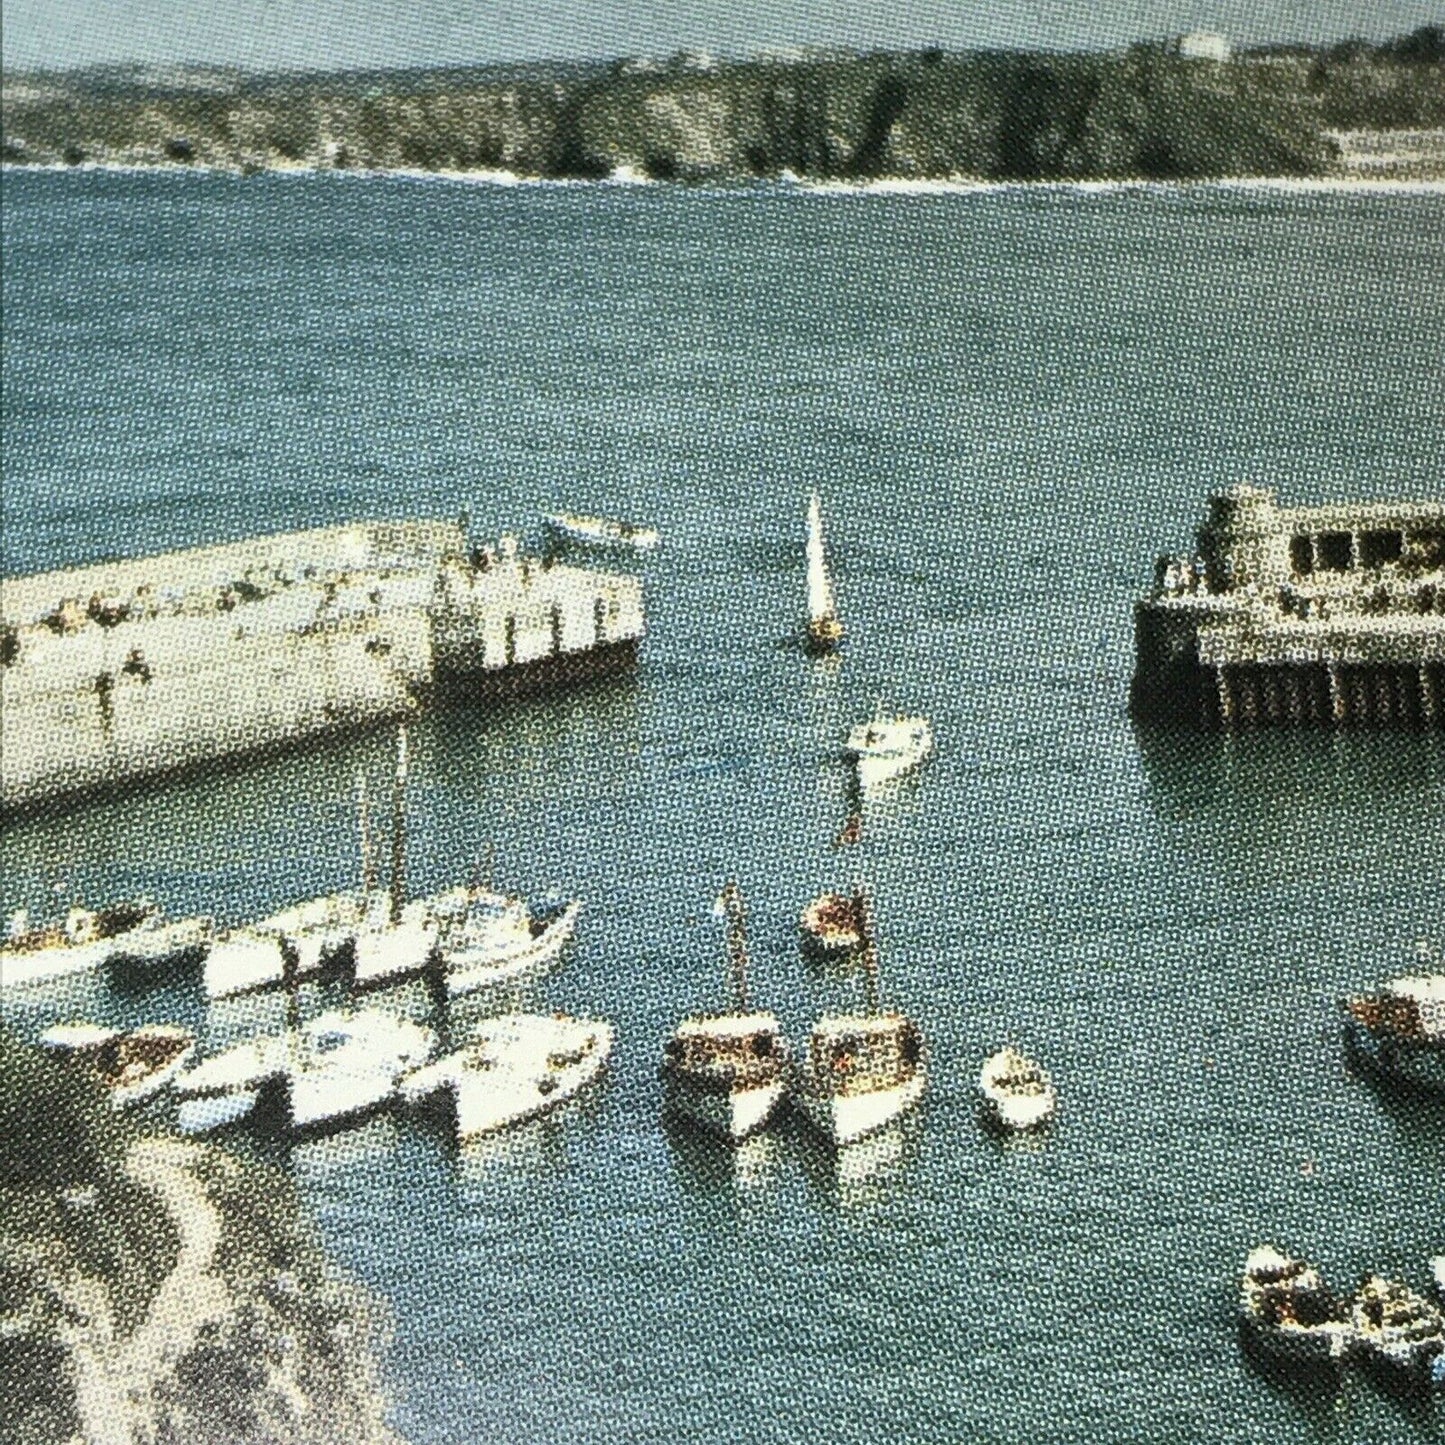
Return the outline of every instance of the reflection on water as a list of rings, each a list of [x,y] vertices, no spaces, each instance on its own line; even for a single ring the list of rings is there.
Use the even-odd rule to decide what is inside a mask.
[[[891,1202],[906,1185],[918,1158],[922,1137],[922,1111],[916,1109],[877,1132],[834,1150],[810,1130],[799,1129],[800,1156],[811,1192],[825,1204],[846,1213],[871,1208]]]
[[[669,1151],[678,1180],[688,1194],[703,1197],[756,1194],[777,1184],[786,1153],[783,1140],[769,1127],[736,1144],[698,1126],[673,1111],[664,1111],[662,1118]]]
[[[400,1125],[391,1113],[380,1112],[291,1142],[285,1149],[298,1185],[308,1194],[320,1192],[330,1195],[353,1189],[366,1189],[377,1168],[388,1168],[397,1148]]]

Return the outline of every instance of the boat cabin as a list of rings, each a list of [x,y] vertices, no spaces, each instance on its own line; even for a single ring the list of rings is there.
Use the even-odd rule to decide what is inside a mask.
[[[719,1087],[731,1088],[735,1084],[758,1083],[777,1075],[787,1057],[777,1016],[765,1011],[744,1014],[700,1015],[683,1020],[664,1048],[665,1066],[705,1086],[709,1080]]]
[[[917,1073],[923,1054],[922,1033],[913,1021],[895,1012],[866,1015],[824,1016],[811,1035],[808,1064],[811,1090],[823,1095],[849,1095],[899,1087]]]

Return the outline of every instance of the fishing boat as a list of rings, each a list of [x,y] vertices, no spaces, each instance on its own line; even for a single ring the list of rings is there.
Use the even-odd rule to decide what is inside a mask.
[[[994,1127],[1009,1131],[1025,1131],[1041,1127],[1053,1117],[1057,1106],[1056,1092],[1047,1072],[1036,1062],[1012,1046],[1006,1046],[989,1057],[982,1067],[978,1080],[978,1092],[985,1120]]]
[[[175,1087],[182,1100],[178,1119],[183,1132],[204,1132],[245,1116],[270,1095],[286,1127],[299,1131],[348,1120],[386,1103],[395,1093],[399,1078],[425,1063],[436,1047],[433,1031],[375,1008],[352,1011],[330,1010],[300,1028],[249,1040],[206,1060],[178,1077]]]
[[[807,559],[808,617],[805,639],[806,649],[815,656],[834,652],[843,640],[844,628],[838,615],[833,588],[826,561],[819,495],[815,492],[811,495],[808,514]]]
[[[853,1014],[824,1014],[811,1033],[808,1054],[795,1081],[793,1099],[803,1116],[838,1147],[865,1137],[921,1103],[927,1080],[923,1034],[915,1022],[900,1012],[879,1009],[877,953],[867,895],[858,887],[853,895],[863,936],[862,956],[867,991],[864,1010]]]
[[[1445,1092],[1445,973],[1408,975],[1388,982],[1375,994],[1353,996],[1341,1001],[1347,1040],[1356,1057],[1387,1081],[1433,1092]]]
[[[803,948],[806,952],[825,959],[845,958],[861,948],[862,940],[853,900],[850,895],[836,892],[823,892],[813,899],[802,911],[799,922]]]
[[[650,551],[656,548],[660,539],[657,530],[615,519],[567,512],[545,514],[543,521],[549,532],[561,540],[597,548]]]
[[[1354,1332],[1345,1311],[1316,1268],[1284,1254],[1267,1244],[1255,1248],[1247,1257],[1242,1275],[1238,1312],[1240,1326],[1247,1344],[1270,1362],[1291,1369],[1337,1369],[1351,1347]]]
[[[728,883],[717,903],[728,924],[727,951],[733,987],[732,1006],[720,1012],[695,1014],[683,1019],[665,1045],[661,1069],[667,1108],[736,1143],[764,1128],[787,1093],[789,1049],[776,1015],[750,1008],[747,983],[748,961],[744,902],[737,884]]]
[[[154,1024],[123,1030],[86,1023],[58,1024],[40,1035],[39,1043],[48,1051],[89,1070],[101,1082],[114,1109],[130,1108],[159,1093],[181,1073],[194,1054],[197,1039],[191,1030],[174,1025]]]
[[[929,721],[922,716],[885,715],[880,707],[871,720],[856,725],[849,731],[845,745],[845,757],[854,765],[860,785],[864,788],[901,776],[920,765],[933,751],[933,738]]]
[[[530,904],[523,898],[476,890],[461,918],[451,920],[443,931],[439,945],[440,963],[448,995],[453,996],[514,983],[534,976],[554,963],[573,934],[582,905],[579,901]]]
[[[1365,1281],[1351,1303],[1350,1318],[1357,1347],[1367,1361],[1387,1367],[1389,1371],[1403,1377],[1430,1378],[1434,1364],[1445,1351],[1445,1321],[1436,1305],[1404,1284],[1375,1275]]]
[[[409,1105],[440,1099],[452,1110],[458,1142],[488,1134],[552,1111],[588,1086],[605,1068],[614,1044],[614,1028],[606,1021],[568,1016],[512,1013],[483,1021],[474,1029],[470,1041],[457,1051],[411,1072],[400,1082],[399,1095]]]
[[[0,949],[0,985],[9,988],[35,984],[99,968],[115,959],[124,949],[130,936],[160,914],[157,905],[148,899],[136,899],[97,909],[74,905],[61,922],[33,927],[26,909],[11,913]]]

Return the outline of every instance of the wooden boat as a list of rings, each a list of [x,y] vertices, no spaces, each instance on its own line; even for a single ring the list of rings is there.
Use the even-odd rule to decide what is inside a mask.
[[[835,651],[842,641],[844,629],[838,614],[831,578],[827,569],[819,495],[815,492],[811,495],[808,514],[807,561],[808,619],[805,635],[805,647],[813,655],[823,655]]]
[[[286,1127],[298,1131],[351,1119],[385,1103],[394,1096],[399,1078],[426,1062],[436,1046],[432,1030],[377,1009],[339,1010],[325,1012],[301,1028],[249,1040],[202,1062],[176,1079],[176,1090],[182,1099],[178,1120],[183,1132],[202,1132],[234,1121],[254,1109],[264,1095],[274,1096]]]
[[[656,548],[660,539],[656,529],[609,518],[566,512],[545,514],[543,521],[548,530],[559,539],[591,547],[640,551],[650,551]]]
[[[862,937],[852,895],[834,892],[824,892],[815,897],[801,912],[799,924],[804,949],[817,956],[833,959],[846,957],[856,952],[862,945]]]
[[[1402,1283],[1376,1275],[1368,1278],[1351,1301],[1350,1316],[1356,1345],[1368,1362],[1379,1364],[1404,1377],[1429,1378],[1436,1360],[1445,1352],[1445,1324],[1440,1311],[1431,1302]]]
[[[0,985],[9,988],[35,984],[98,968],[114,960],[123,949],[128,936],[159,915],[158,906],[148,899],[134,899],[96,910],[77,905],[71,908],[62,922],[33,927],[25,910],[18,910],[9,917],[5,938],[0,944]]]
[[[1046,1071],[1038,1063],[1009,1045],[991,1055],[981,1069],[978,1081],[978,1092],[985,1120],[994,1127],[1010,1131],[1024,1131],[1040,1127],[1053,1118],[1057,1105],[1056,1092]]]
[[[727,950],[733,986],[732,1008],[720,1012],[694,1014],[682,1020],[665,1045],[661,1069],[666,1108],[737,1144],[763,1128],[773,1115],[787,1090],[789,1049],[776,1015],[751,1009],[748,1000],[746,921],[742,895],[736,884],[729,883],[718,901],[728,921]]]
[[[458,1142],[491,1133],[554,1110],[597,1078],[606,1066],[614,1044],[614,1029],[607,1021],[567,1016],[513,1013],[486,1020],[474,1029],[470,1042],[457,1051],[407,1074],[399,1086],[401,1100],[414,1105],[441,1098],[452,1110]]]
[[[863,1011],[850,1014],[824,1014],[811,1033],[808,1054],[795,1081],[793,1099],[803,1116],[837,1146],[847,1145],[879,1129],[919,1104],[927,1086],[924,1040],[918,1025],[899,1011],[882,1011],[878,1004],[876,947],[867,897],[860,887],[853,895],[864,937],[862,954],[868,993]]]
[[[39,1042],[44,1048],[82,1066],[94,1074],[106,1090],[113,1108],[120,1109],[136,1105],[160,1092],[180,1074],[194,1054],[197,1039],[192,1031],[178,1026],[158,1024],[123,1030],[84,1023],[55,1025],[40,1036]]]
[[[880,708],[871,721],[855,725],[848,734],[845,745],[845,756],[855,767],[859,783],[864,789],[902,775],[920,765],[933,751],[933,737],[928,719],[920,716],[886,716]]]
[[[1351,1348],[1354,1332],[1339,1301],[1325,1283],[1318,1270],[1265,1244],[1252,1251],[1246,1260],[1242,1276],[1238,1310],[1239,1323],[1247,1345],[1269,1362],[1287,1369],[1337,1369]]]
[[[1445,1092],[1445,973],[1408,975],[1388,982],[1377,993],[1351,997],[1341,1001],[1347,1040],[1356,1057],[1386,1081],[1432,1092]]]

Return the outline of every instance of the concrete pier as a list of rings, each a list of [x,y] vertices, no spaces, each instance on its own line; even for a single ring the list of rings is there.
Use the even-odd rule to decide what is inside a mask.
[[[1136,605],[1136,664],[1130,710],[1140,718],[1232,729],[1288,726],[1441,728],[1445,718],[1445,502],[1378,503],[1294,509],[1279,508],[1272,491],[1240,486],[1214,497],[1194,555],[1160,557],[1153,589]]]
[[[407,715],[439,692],[481,698],[545,687],[631,663],[645,628],[640,580],[526,558],[507,538],[496,548],[473,548],[459,525],[422,522],[352,525],[258,538],[240,543],[16,578],[0,582],[0,806],[11,809],[296,742],[311,736]]]

